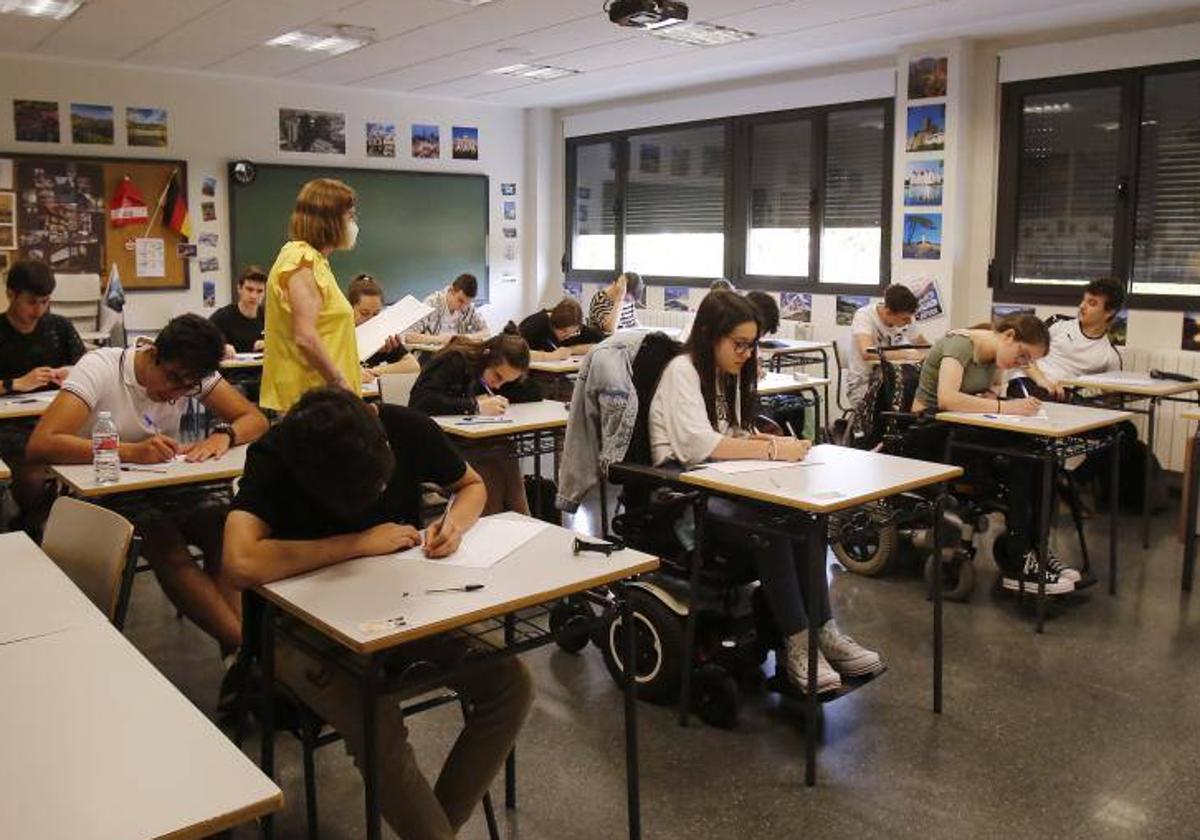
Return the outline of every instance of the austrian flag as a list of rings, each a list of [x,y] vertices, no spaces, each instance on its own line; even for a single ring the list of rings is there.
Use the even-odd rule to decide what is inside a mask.
[[[134,224],[145,224],[149,217],[148,207],[139,189],[129,176],[125,176],[118,185],[110,202],[110,211],[111,223],[113,227],[121,227]]]

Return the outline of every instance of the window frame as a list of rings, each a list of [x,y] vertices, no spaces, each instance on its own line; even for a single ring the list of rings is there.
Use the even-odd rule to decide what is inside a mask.
[[[1200,70],[1200,61],[1186,61],[1005,83],[1001,87],[1000,134],[994,250],[988,278],[995,302],[1071,305],[1079,301],[1086,278],[1079,285],[1017,284],[1013,280],[1018,232],[1019,184],[1023,119],[1022,102],[1025,96],[1111,86],[1120,89],[1119,113],[1121,122],[1117,170],[1113,188],[1117,193],[1117,206],[1113,218],[1113,250],[1111,274],[1121,282],[1127,293],[1126,306],[1132,309],[1177,311],[1200,304],[1200,283],[1196,284],[1196,295],[1157,295],[1132,292],[1134,270],[1143,94],[1148,77]]]
[[[565,138],[564,248],[561,265],[565,277],[569,282],[608,283],[624,270],[625,207],[627,191],[630,141],[642,135],[719,125],[725,128],[725,234],[724,277],[745,290],[792,291],[825,294],[879,294],[890,282],[894,156],[894,99],[884,98],[651,126]],[[843,284],[819,282],[820,254],[824,200],[827,114],[837,111],[867,108],[880,106],[884,116],[883,193],[880,210],[882,240],[879,284]],[[750,275],[745,271],[751,200],[751,134],[753,126],[808,119],[813,129],[810,168],[810,245],[808,273],[805,277]],[[616,245],[614,271],[572,268],[572,252],[576,215],[575,211],[577,148],[607,142],[616,145],[617,166],[614,204]],[[648,285],[708,288],[714,278],[642,275]]]

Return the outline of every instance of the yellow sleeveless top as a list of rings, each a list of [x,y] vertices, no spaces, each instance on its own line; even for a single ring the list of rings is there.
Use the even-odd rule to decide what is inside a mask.
[[[265,408],[281,412],[289,410],[307,390],[327,384],[320,373],[309,364],[295,343],[292,315],[287,293],[287,282],[295,272],[306,267],[311,269],[322,301],[316,324],[318,334],[335,365],[352,388],[357,388],[361,377],[352,307],[337,283],[328,260],[321,252],[303,241],[290,241],[283,246],[269,274],[265,298],[265,342],[260,404]]]

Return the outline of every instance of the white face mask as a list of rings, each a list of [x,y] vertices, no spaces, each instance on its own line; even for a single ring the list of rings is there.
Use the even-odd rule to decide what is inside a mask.
[[[348,249],[354,249],[359,231],[357,220],[351,219],[347,222],[346,229],[346,243],[344,247]]]

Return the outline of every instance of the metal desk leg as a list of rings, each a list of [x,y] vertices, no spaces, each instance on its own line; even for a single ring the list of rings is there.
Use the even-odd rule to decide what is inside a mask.
[[[1118,522],[1120,506],[1120,456],[1122,436],[1117,427],[1113,427],[1110,473],[1109,513],[1109,594],[1113,596],[1117,595],[1118,567]]]
[[[1147,416],[1148,423],[1147,434],[1147,442],[1148,452],[1145,460],[1143,494],[1142,539],[1144,549],[1148,549],[1150,545],[1150,520],[1154,456],[1155,450],[1156,424],[1159,398],[1150,398]]]
[[[695,594],[698,590],[700,574],[703,561],[703,550],[705,530],[706,503],[708,498],[700,493],[693,508],[695,524],[695,545],[693,551],[690,585],[691,601],[685,623],[684,644],[679,717],[679,726],[687,726],[690,710],[690,702],[691,680],[695,654],[695,641],[698,612]],[[626,669],[631,668],[633,663],[626,663]],[[631,625],[629,631],[634,631]]]
[[[1182,590],[1189,593],[1192,589],[1196,555],[1197,495],[1200,491],[1200,431],[1199,425],[1193,439],[1193,449],[1187,477],[1187,488],[1185,492],[1185,499],[1188,505],[1185,520],[1186,524],[1184,537],[1185,543]]]
[[[821,584],[820,577],[826,574],[827,522],[825,516],[815,516],[810,519],[806,539],[809,555],[806,562],[809,577],[806,595],[806,605],[808,637],[808,663],[806,709],[806,756],[805,785],[815,786],[817,765],[816,757],[819,734],[818,719],[820,712],[817,691],[817,669],[818,635],[820,628],[817,624],[818,602],[817,591]]]
[[[1053,481],[1058,459],[1054,452],[1048,452],[1041,457],[1040,497],[1042,506],[1037,526],[1039,535],[1038,546],[1038,588],[1036,610],[1036,633],[1043,633],[1046,601],[1046,569],[1049,553],[1049,540],[1054,499],[1053,492]]]
[[[543,512],[542,508],[541,465],[541,438],[542,432],[534,432],[533,440],[534,456],[534,475],[535,477],[534,488],[535,493],[533,514],[535,518],[542,519]]]
[[[505,805],[507,810],[515,810],[517,806],[515,745],[506,758],[505,767]],[[511,647],[515,640],[515,628],[514,617],[511,613],[505,616],[504,635],[506,647]]]
[[[376,664],[372,661],[362,686],[363,746],[362,772],[364,783],[365,800],[366,834],[368,840],[380,840],[382,834],[381,823],[380,778],[377,720],[379,676]]]
[[[628,597],[628,592],[622,589],[621,614],[622,626],[627,628],[625,643],[624,696],[625,739],[627,786],[628,830],[630,840],[641,840],[639,768],[637,732],[636,664],[637,658],[637,637],[631,604]]]
[[[262,603],[259,661],[262,673],[262,694],[260,698],[260,715],[262,723],[260,768],[268,777],[275,778],[274,744],[275,732],[274,727],[275,633],[275,606],[264,599]],[[268,814],[261,819],[263,837],[269,840],[273,837],[273,814]],[[251,593],[251,597],[259,597]]]
[[[943,592],[941,524],[945,504],[946,486],[941,484],[933,509],[932,539],[934,547],[933,622],[933,710],[935,714],[941,714],[943,705]]]

